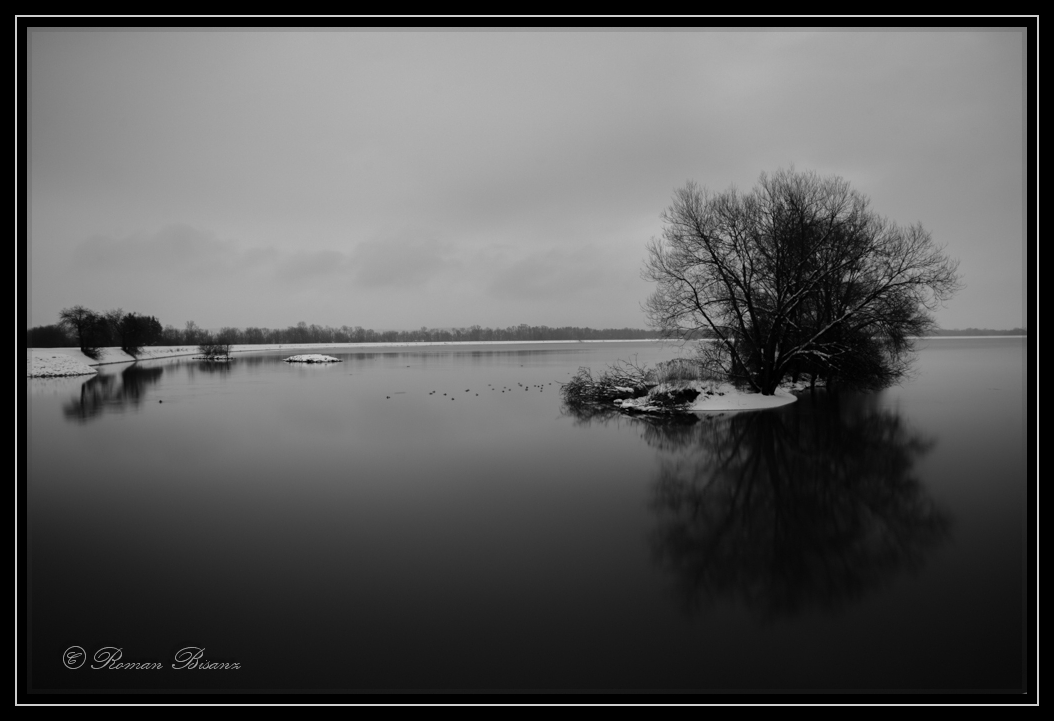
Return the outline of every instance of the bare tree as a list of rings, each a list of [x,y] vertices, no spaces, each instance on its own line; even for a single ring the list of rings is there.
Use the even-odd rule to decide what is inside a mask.
[[[100,319],[99,314],[81,305],[62,309],[59,314],[60,324],[73,334],[81,350],[89,355],[98,347],[93,342],[94,330]]]
[[[205,360],[215,361],[218,360],[229,360],[231,351],[232,343],[231,331],[237,332],[237,329],[229,328],[224,328],[221,332],[214,334],[208,331],[198,331],[200,341],[198,347]]]
[[[121,323],[125,313],[121,307],[107,311],[100,315],[100,321],[97,326],[98,342],[99,346],[124,346],[123,333]]]
[[[198,344],[203,338],[203,333],[202,329],[198,327],[194,321],[186,321],[184,333],[183,342],[189,344]]]
[[[154,316],[145,316],[134,313],[128,313],[120,318],[115,327],[122,350],[135,357],[140,354],[144,346],[157,344],[162,338],[163,330],[159,321]]]
[[[772,394],[785,375],[804,371],[860,388],[880,388],[897,381],[908,370],[913,338],[934,328],[931,312],[961,288],[956,262],[947,257],[921,225],[901,227],[871,212],[868,200],[841,178],[789,169],[762,176],[751,193],[711,193],[690,182],[676,193],[673,204],[663,213],[664,235],[650,242],[643,276],[658,285],[644,307],[651,325],[668,337],[686,339],[706,333],[716,345],[707,360],[717,363],[728,376],[764,394]]]

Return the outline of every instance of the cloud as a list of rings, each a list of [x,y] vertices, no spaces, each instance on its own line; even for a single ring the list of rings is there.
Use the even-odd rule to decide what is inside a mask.
[[[174,272],[192,273],[199,276],[227,275],[259,266],[274,260],[276,252],[269,248],[256,248],[245,251],[232,241],[221,240],[215,234],[183,224],[167,225],[153,234],[139,233],[120,238],[95,234],[74,247],[73,260],[78,270],[86,270],[94,272],[133,273],[141,275],[167,275]]]
[[[107,283],[118,283],[127,290],[133,285],[147,290],[171,286],[173,281],[188,293],[211,296],[214,288],[239,288],[241,292],[281,294],[292,292],[373,293],[389,290],[421,289],[434,281],[480,286],[486,279],[465,279],[454,274],[463,266],[450,245],[429,239],[421,239],[410,233],[360,242],[347,251],[330,248],[294,250],[248,244],[222,239],[215,233],[185,224],[173,224],[152,232],[140,232],[125,236],[94,235],[74,246],[72,272],[79,277],[107,278]]]
[[[513,260],[498,256],[493,258],[491,264],[493,276],[488,287],[489,294],[497,298],[532,300],[572,298],[609,283],[610,262],[604,252],[597,248],[590,246],[571,249],[555,248],[543,251],[533,252]]]
[[[320,278],[348,272],[349,260],[346,254],[331,250],[324,250],[311,252],[298,252],[288,257],[284,258],[279,262],[275,271],[275,277],[280,280],[293,283],[316,281]]]
[[[462,265],[455,256],[451,247],[434,240],[421,240],[413,237],[405,236],[379,240],[366,241],[359,244],[349,260],[354,267],[354,280],[362,286],[374,288],[384,286],[407,287],[420,286],[439,276],[454,272]]]
[[[184,279],[224,277],[233,280],[245,277],[247,273],[288,286],[310,285],[324,279],[344,277],[365,288],[421,286],[440,275],[457,269],[461,266],[450,245],[408,234],[360,242],[350,253],[332,249],[289,251],[267,246],[245,246],[234,241],[220,239],[215,233],[183,224],[172,224],[152,233],[141,232],[122,237],[95,235],[84,240],[74,247],[73,261],[77,271],[143,276],[166,276],[175,273]]]

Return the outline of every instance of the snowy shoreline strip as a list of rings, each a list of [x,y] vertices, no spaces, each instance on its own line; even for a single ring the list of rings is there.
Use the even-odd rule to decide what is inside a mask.
[[[27,348],[27,377],[55,377],[67,375],[89,375],[87,371],[79,370],[75,373],[63,372],[58,367],[67,358],[86,367],[136,362],[184,356],[197,356],[200,352],[195,346],[153,346],[145,348],[139,357],[135,358],[116,348],[101,348],[99,359],[92,359],[86,356],[77,348],[68,347],[56,348]],[[354,352],[390,347],[401,348],[436,347],[526,345],[551,344],[577,345],[619,343],[662,343],[662,339],[626,339],[620,340],[598,339],[592,340],[515,341],[464,341],[337,343],[269,344],[248,344],[231,346],[231,353],[254,353],[302,348],[337,348]],[[1009,338],[1023,338],[1027,336],[930,336],[918,340]],[[677,341],[665,341],[675,345]]]

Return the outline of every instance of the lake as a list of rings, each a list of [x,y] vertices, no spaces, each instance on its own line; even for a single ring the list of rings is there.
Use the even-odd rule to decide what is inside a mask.
[[[1027,518],[1026,343],[1022,337],[924,340],[911,382],[873,395],[816,391],[781,409],[706,416],[691,424],[658,425],[618,415],[575,416],[562,408],[558,385],[583,365],[596,371],[621,358],[649,364],[679,355],[677,346],[638,342],[322,349],[345,362],[323,366],[285,364],[289,351],[241,354],[227,366],[181,358],[101,367],[97,378],[28,379],[28,493],[30,689],[623,690],[1021,690],[1024,683]],[[92,668],[98,649],[120,648],[119,662],[162,667]],[[83,667],[64,668],[64,652],[75,645],[87,652]],[[199,660],[171,668],[186,648],[202,649]]]

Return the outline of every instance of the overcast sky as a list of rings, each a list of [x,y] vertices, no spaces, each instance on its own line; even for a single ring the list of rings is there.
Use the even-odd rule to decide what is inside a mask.
[[[165,325],[284,327],[299,322],[391,329],[480,325],[646,327],[640,307],[652,287],[639,277],[647,240],[663,232],[659,214],[688,179],[715,190],[752,188],[761,172],[788,166],[842,176],[871,199],[874,210],[899,223],[921,222],[960,264],[966,288],[936,316],[943,327],[1009,328],[1024,325],[1024,32],[1000,31],[469,31],[35,31],[30,32],[30,325],[54,324],[62,307],[80,304],[101,311],[119,307],[157,317]]]

